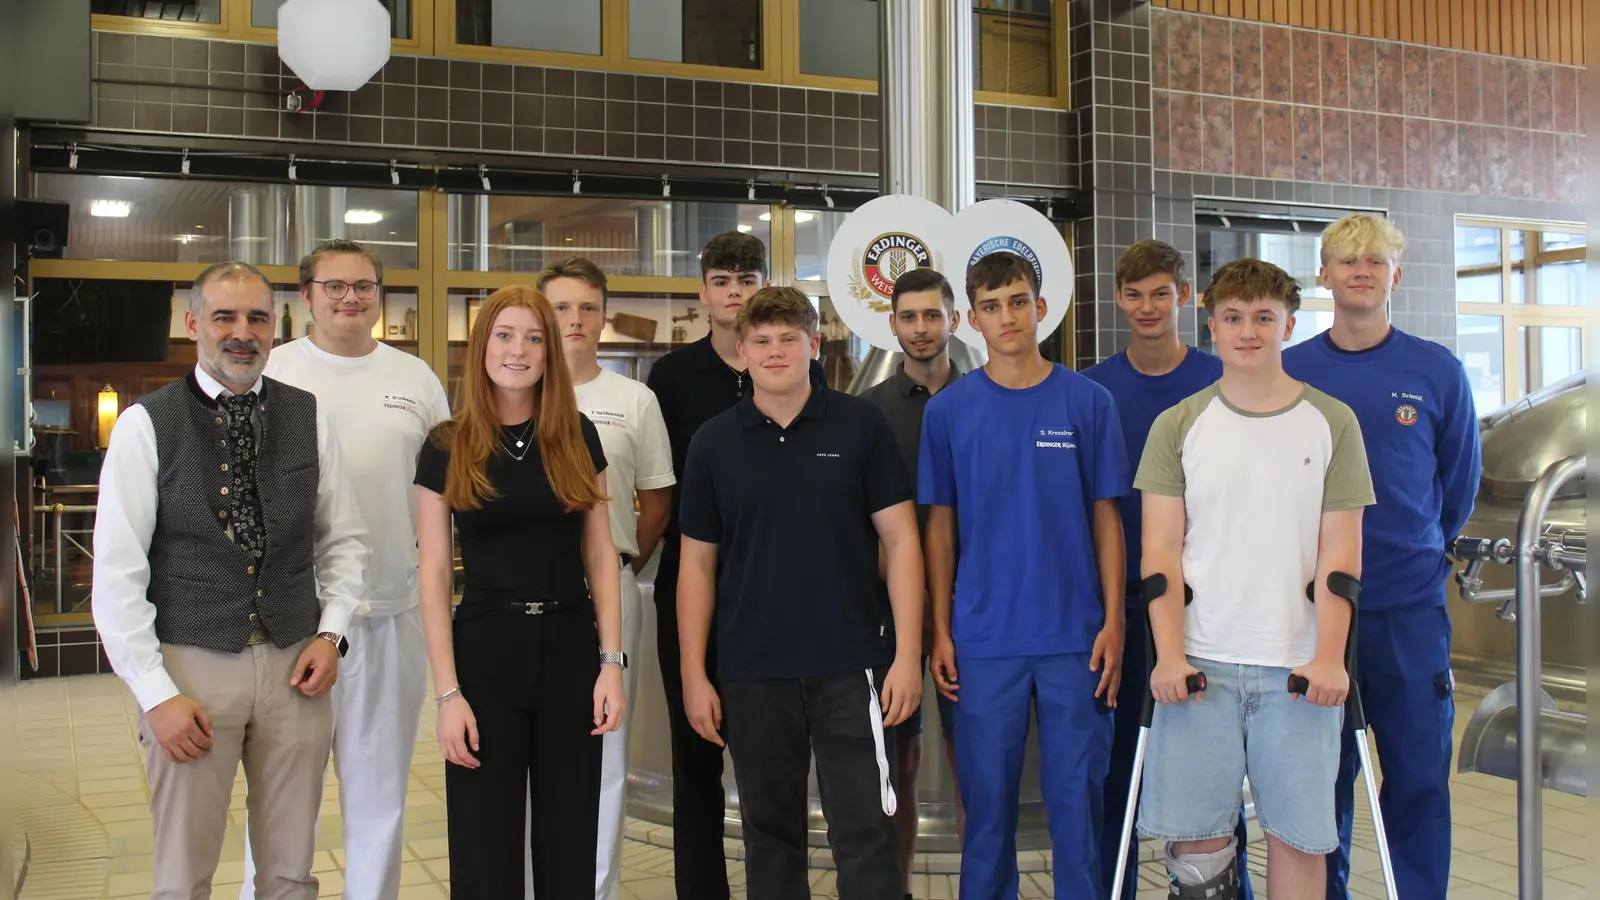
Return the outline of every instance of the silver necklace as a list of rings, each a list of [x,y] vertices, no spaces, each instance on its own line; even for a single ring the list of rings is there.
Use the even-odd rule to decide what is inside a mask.
[[[514,441],[517,448],[523,448],[520,454],[517,453],[505,444],[506,428],[502,425],[502,435],[501,442],[508,455],[517,461],[521,461],[527,454],[530,448],[526,448],[527,439],[533,426],[533,421],[530,419],[521,436]]]

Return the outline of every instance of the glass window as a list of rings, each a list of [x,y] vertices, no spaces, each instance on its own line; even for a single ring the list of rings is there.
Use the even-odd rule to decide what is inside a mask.
[[[1539,305],[1570,306],[1580,306],[1584,304],[1584,287],[1585,263],[1582,259],[1564,262],[1540,264],[1536,269],[1537,277],[1537,301]]]
[[[387,267],[412,270],[418,267],[418,200],[414,191],[41,173],[37,176],[36,196],[71,204],[68,258],[157,262],[210,263],[235,259],[259,265],[294,265],[321,242],[335,237],[357,240],[377,253]]]
[[[448,206],[449,269],[457,271],[536,272],[551,261],[574,255],[587,257],[610,275],[699,277],[699,252],[712,237],[732,229],[752,234],[771,247],[770,207],[759,205],[683,201],[521,196],[453,195]]]
[[[175,22],[204,23],[221,23],[221,0],[179,0],[175,2],[156,2],[152,0],[91,0],[91,10],[92,14],[119,16]]]
[[[722,3],[703,0],[634,0],[628,4],[628,42],[630,58],[733,68],[762,69],[762,43],[761,0],[726,0]]]
[[[981,90],[1050,97],[1055,94],[1052,31],[1053,0],[973,0],[973,42],[974,88]]]
[[[1510,261],[1514,263],[1521,263],[1525,258],[1525,250],[1524,233],[1520,230],[1512,230],[1509,235]]]
[[[1571,234],[1556,232],[1542,232],[1541,236],[1540,249],[1545,252],[1567,249],[1574,249],[1586,247],[1586,236],[1582,234]]]
[[[1498,266],[1500,262],[1500,229],[1466,226],[1457,226],[1455,238],[1456,264],[1458,268],[1464,268],[1482,266]]]
[[[1456,283],[1456,299],[1458,303],[1492,303],[1497,304],[1501,302],[1502,274],[1498,271],[1490,273],[1458,276]]]
[[[1284,348],[1302,343],[1319,335],[1331,327],[1334,316],[1333,310],[1310,310],[1302,309],[1295,316],[1295,327],[1290,339],[1285,342]]]
[[[602,52],[602,0],[456,0],[455,36],[457,44],[534,50],[557,51],[599,56]]]
[[[1457,353],[1468,375],[1474,398],[1475,407],[1480,415],[1498,409],[1506,403],[1503,319],[1499,316],[1466,315],[1457,317],[1458,328]]]
[[[819,356],[830,386],[839,390],[847,390],[871,348],[869,344],[854,334],[835,310],[828,293],[826,274],[828,251],[834,235],[849,213],[827,210],[795,210],[795,285],[805,292],[817,307],[823,341]]]
[[[1579,327],[1561,326],[1524,326],[1519,329],[1525,364],[1525,392],[1531,392],[1554,383],[1582,369],[1582,331]]]
[[[855,78],[876,81],[879,76],[879,7],[876,0],[807,0],[799,4],[799,71],[804,74]]]
[[[411,0],[376,0],[389,12],[391,19],[391,37],[404,40],[411,38]],[[278,8],[287,0],[251,0],[251,23],[253,27],[276,29]]]

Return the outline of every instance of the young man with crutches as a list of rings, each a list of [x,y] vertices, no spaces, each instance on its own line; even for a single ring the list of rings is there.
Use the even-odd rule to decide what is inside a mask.
[[[1291,276],[1269,263],[1243,258],[1219,268],[1203,299],[1224,367],[1220,381],[1158,416],[1152,427],[1134,486],[1143,492],[1143,577],[1164,577],[1165,588],[1147,610],[1157,655],[1150,686],[1156,706],[1148,738],[1138,829],[1143,836],[1168,842],[1164,853],[1174,897],[1232,900],[1238,896],[1236,829],[1243,780],[1249,776],[1268,843],[1268,894],[1276,900],[1314,900],[1324,893],[1324,856],[1338,844],[1332,818],[1344,701],[1349,687],[1345,656],[1354,600],[1335,593],[1339,573],[1360,577],[1362,510],[1374,501],[1359,425],[1348,406],[1289,377],[1282,369],[1282,345],[1292,332],[1300,291]],[[1287,690],[1291,675],[1305,680],[1300,696]],[[1199,672],[1207,677],[1195,694],[1185,682]]]
[[[1379,501],[1363,522],[1364,606],[1360,621],[1358,675],[1379,740],[1382,780],[1380,803],[1388,827],[1396,887],[1405,900],[1445,900],[1452,852],[1449,785],[1455,712],[1450,657],[1451,627],[1445,604],[1450,564],[1444,552],[1471,515],[1478,486],[1481,450],[1471,388],[1461,363],[1447,348],[1400,331],[1389,324],[1389,299],[1401,279],[1400,258],[1405,238],[1386,218],[1352,213],[1323,232],[1320,280],[1334,296],[1334,323],[1328,331],[1284,353],[1287,372],[1348,404],[1359,419]],[[1348,896],[1355,773],[1360,769],[1352,729],[1346,728],[1335,798],[1340,845],[1328,858],[1326,897],[1341,900]]]

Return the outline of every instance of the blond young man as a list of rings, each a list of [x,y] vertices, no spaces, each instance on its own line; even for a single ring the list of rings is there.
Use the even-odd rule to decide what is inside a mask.
[[[1450,565],[1444,551],[1472,514],[1479,479],[1481,452],[1471,387],[1461,362],[1446,348],[1389,325],[1390,300],[1401,279],[1402,233],[1384,218],[1354,213],[1330,225],[1323,234],[1320,282],[1334,294],[1335,316],[1330,330],[1285,352],[1286,371],[1349,405],[1359,420],[1373,474],[1377,505],[1363,518],[1363,602],[1357,645],[1364,710],[1376,734],[1383,775],[1380,797],[1400,897],[1445,900],[1452,852],[1449,785],[1455,712],[1450,661],[1451,624],[1444,605]],[[1359,763],[1352,732],[1346,727],[1336,794],[1339,847],[1328,859],[1327,898],[1348,897],[1354,779]]]

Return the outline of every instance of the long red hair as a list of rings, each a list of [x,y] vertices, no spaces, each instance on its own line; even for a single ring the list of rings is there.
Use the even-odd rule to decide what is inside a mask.
[[[534,431],[546,476],[555,495],[568,513],[610,500],[598,488],[594,463],[583,438],[572,380],[559,341],[560,329],[555,315],[545,296],[532,286],[516,285],[497,290],[485,300],[469,338],[465,367],[455,403],[456,416],[435,430],[435,440],[450,451],[444,498],[453,509],[468,510],[497,495],[486,472],[490,454],[501,451],[501,420],[485,361],[489,336],[500,314],[508,308],[529,308],[541,324],[545,338],[543,373],[534,387]]]

